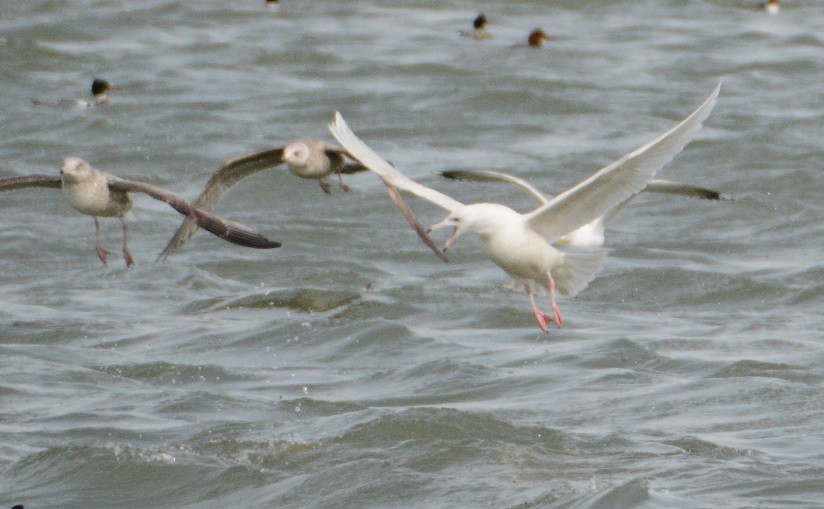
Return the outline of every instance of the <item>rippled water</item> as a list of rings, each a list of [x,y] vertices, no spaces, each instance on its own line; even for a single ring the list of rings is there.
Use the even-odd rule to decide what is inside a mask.
[[[252,177],[228,194],[217,211],[254,226],[285,245],[274,251],[243,250],[201,233],[167,263],[153,262],[181,219],[162,204],[137,196],[129,240],[138,264],[127,271],[117,256],[104,268],[93,253],[94,225],[50,189],[0,195],[0,505],[35,507],[261,507],[815,507],[824,499],[824,393],[821,133],[824,129],[824,27],[818,2],[789,2],[777,17],[755,12],[745,1],[383,2],[219,2],[7,1],[0,10],[1,176],[56,172],[65,155],[79,155],[105,171],[152,182],[193,197],[224,158],[309,135],[329,138],[325,125],[339,108],[357,133],[411,177],[469,202],[495,199],[525,211],[532,203],[517,189],[441,180],[443,169],[487,168],[516,173],[549,193],[564,189],[683,118],[723,79],[720,103],[697,138],[660,176],[719,189],[735,198],[722,203],[649,196],[637,200],[608,231],[609,257],[602,272],[579,297],[560,301],[567,325],[544,334],[535,325],[524,296],[481,254],[477,240],[462,237],[445,265],[416,240],[372,174],[348,177],[353,192],[324,195],[316,184],[277,170]],[[33,106],[30,100],[80,96],[98,75],[122,88],[103,109],[61,110]],[[487,14],[494,39],[480,43],[458,35],[480,10]],[[513,46],[537,25],[558,37],[541,51]],[[409,198],[424,224],[441,219],[442,211]],[[104,219],[104,239],[113,249],[121,241],[118,222]]]

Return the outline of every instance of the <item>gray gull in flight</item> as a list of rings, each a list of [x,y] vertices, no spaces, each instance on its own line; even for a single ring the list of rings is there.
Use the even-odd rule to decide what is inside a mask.
[[[317,180],[324,193],[331,194],[330,187],[323,179],[332,174],[337,174],[341,189],[349,192],[349,188],[343,181],[341,175],[366,171],[365,167],[359,163],[348,161],[352,158],[341,148],[330,145],[319,139],[306,138],[293,141],[282,147],[256,152],[229,159],[210,178],[201,194],[194,203],[195,207],[208,212],[212,211],[225,192],[242,180],[261,171],[285,164],[293,174],[301,178]],[[176,231],[160,255],[163,260],[177,251],[196,233],[197,225],[188,217]]]
[[[217,236],[235,244],[247,247],[263,249],[279,247],[281,243],[270,240],[241,224],[228,221],[193,206],[187,199],[151,184],[124,179],[98,170],[79,157],[69,157],[65,159],[59,175],[30,175],[0,179],[0,192],[24,188],[41,187],[62,189],[72,207],[84,214],[93,216],[96,230],[96,252],[105,265],[110,252],[101,245],[100,238],[98,217],[116,217],[121,219],[124,234],[122,248],[127,267],[135,264],[127,245],[127,228],[124,218],[133,205],[128,193],[133,192],[143,193],[168,204],[178,212],[193,219],[196,224]]]

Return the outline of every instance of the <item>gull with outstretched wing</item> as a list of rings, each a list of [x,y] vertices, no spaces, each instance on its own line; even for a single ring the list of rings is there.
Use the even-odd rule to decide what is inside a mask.
[[[348,192],[350,188],[343,182],[342,175],[366,171],[365,167],[359,163],[351,161],[351,157],[341,148],[328,144],[321,139],[303,138],[288,143],[281,147],[251,153],[229,159],[209,179],[204,189],[194,203],[194,207],[211,213],[225,192],[244,179],[264,170],[285,164],[294,175],[306,179],[317,180],[324,193],[331,194],[330,186],[323,178],[337,173],[341,189]],[[197,231],[197,225],[188,217],[176,231],[160,255],[159,259],[164,259],[179,250]]]
[[[280,243],[268,239],[242,224],[226,220],[215,215],[197,208],[187,199],[159,187],[147,183],[124,179],[98,170],[79,157],[69,157],[65,159],[59,175],[30,175],[0,179],[0,191],[37,187],[62,189],[72,207],[81,213],[93,216],[96,230],[96,252],[105,265],[110,252],[100,243],[100,229],[98,217],[120,217],[123,229],[122,250],[127,267],[135,263],[127,245],[127,226],[124,218],[131,209],[132,203],[129,193],[135,192],[144,194],[168,204],[178,212],[192,219],[196,225],[205,229],[211,233],[232,243],[246,247],[265,249],[280,247]]]
[[[463,233],[468,231],[479,235],[487,256],[512,277],[522,281],[538,324],[545,332],[552,321],[559,327],[564,323],[556,299],[556,288],[562,295],[572,295],[584,288],[600,269],[605,256],[604,252],[562,252],[553,246],[561,237],[602,216],[645,188],[659,169],[683,149],[695,135],[716,104],[721,85],[693,112],[665,133],[636,149],[529,213],[521,214],[503,205],[492,203],[464,204],[444,194],[410,180],[371,149],[351,131],[338,111],[330,125],[330,132],[352,156],[378,175],[388,186],[416,195],[446,210],[449,216],[429,229],[452,227],[453,232],[444,245],[444,251]],[[543,312],[535,303],[531,280],[546,288],[550,292],[552,315]]]

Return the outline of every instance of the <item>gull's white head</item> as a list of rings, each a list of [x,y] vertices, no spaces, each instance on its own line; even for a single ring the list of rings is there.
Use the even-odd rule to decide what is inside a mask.
[[[298,141],[299,142],[292,142],[285,146],[283,150],[282,161],[290,166],[303,167],[308,164],[310,155],[310,148],[306,143]]]
[[[454,227],[453,232],[444,244],[443,251],[447,250],[459,236],[468,231],[477,234],[484,240],[492,236],[506,231],[516,223],[520,223],[521,217],[518,213],[503,205],[491,203],[479,203],[463,206],[453,211],[442,221],[431,226],[428,231],[449,227]]]
[[[64,159],[63,165],[60,171],[60,174],[64,182],[73,183],[81,182],[90,178],[94,175],[95,170],[89,163],[78,157],[68,157]]]

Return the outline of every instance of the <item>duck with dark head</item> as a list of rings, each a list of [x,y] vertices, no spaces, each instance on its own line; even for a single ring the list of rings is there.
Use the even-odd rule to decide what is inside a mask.
[[[479,13],[473,21],[473,31],[459,31],[460,34],[465,37],[470,37],[476,40],[486,40],[493,37],[485,31],[485,28],[488,23],[488,19],[484,13]]]
[[[542,47],[544,42],[552,40],[553,39],[540,28],[535,28],[529,35],[527,40],[527,44],[531,47]]]
[[[769,0],[758,4],[757,8],[766,12],[769,14],[776,14],[780,11],[779,0]]]

